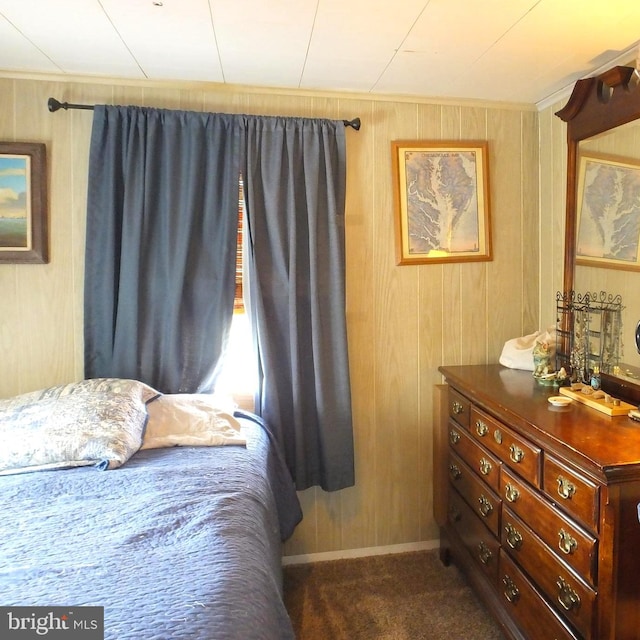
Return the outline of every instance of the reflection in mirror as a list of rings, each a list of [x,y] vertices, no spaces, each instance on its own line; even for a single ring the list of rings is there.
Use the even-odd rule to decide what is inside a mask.
[[[635,344],[635,329],[640,316],[640,296],[638,290],[640,283],[640,272],[615,267],[620,266],[615,260],[611,260],[604,266],[581,256],[579,247],[577,253],[574,280],[574,289],[578,292],[606,292],[620,295],[624,303],[622,315],[620,342],[620,374],[640,381],[640,355]],[[640,121],[633,121],[602,134],[580,141],[578,147],[578,167],[582,157],[611,158],[626,164],[638,166],[640,171]],[[638,241],[640,214],[640,186],[636,181],[636,190],[633,194],[631,206],[635,208],[636,226],[628,225],[625,233],[627,244],[635,248],[631,260],[638,260]],[[577,235],[585,227],[584,219],[586,215],[582,202],[581,179],[577,180]],[[627,184],[626,193],[633,191],[633,184]],[[609,207],[619,209],[618,205],[609,200]],[[621,262],[622,267],[631,267]]]
[[[578,80],[566,106],[555,114],[567,123],[568,150],[565,240],[564,295],[574,292],[606,292],[610,295],[620,295],[624,306],[621,318],[620,363],[614,374],[603,376],[603,387],[607,384],[611,393],[640,402],[640,355],[635,345],[635,330],[640,317],[640,297],[637,293],[640,276],[640,257],[638,251],[640,228],[640,177],[634,183],[633,174],[640,175],[640,74],[632,67],[613,67],[599,76]],[[584,219],[580,248],[578,242],[581,223],[579,219],[580,212],[590,215],[588,208],[581,212],[587,182],[580,183],[580,161],[587,156],[594,157],[603,164],[621,162],[632,178],[624,188],[617,191],[637,211],[623,223],[620,218],[609,217],[607,229],[596,228],[603,220]],[[617,198],[602,188],[606,181],[602,179],[594,204],[595,208],[603,206],[602,197],[612,202]],[[621,239],[633,246],[626,255],[620,252]],[[597,234],[607,235],[599,249],[595,248]],[[616,170],[610,174],[619,177],[623,173]],[[592,240],[591,244],[584,244],[585,237]],[[610,249],[616,242],[615,250]]]
[[[603,374],[620,374],[620,335],[621,313],[623,308],[621,297],[609,295],[602,292],[557,294],[557,322],[556,331],[558,335],[565,338],[558,341],[560,347],[556,353],[557,364],[572,372],[573,381],[591,384],[594,375],[598,378]]]

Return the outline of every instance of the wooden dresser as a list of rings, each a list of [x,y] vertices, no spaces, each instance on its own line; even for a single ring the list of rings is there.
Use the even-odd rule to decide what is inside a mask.
[[[565,408],[556,408],[547,401],[554,389],[538,385],[530,372],[513,370],[497,365],[440,367],[447,383],[446,398],[436,430],[434,467],[436,475],[435,512],[441,531],[441,559],[446,563],[453,558],[511,638],[549,640],[559,639],[620,640],[640,639],[640,425],[625,416],[613,418],[575,402]]]

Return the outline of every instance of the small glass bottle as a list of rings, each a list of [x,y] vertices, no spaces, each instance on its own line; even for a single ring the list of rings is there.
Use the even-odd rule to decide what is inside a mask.
[[[599,365],[594,365],[591,377],[590,383],[591,387],[595,390],[599,390],[601,385],[600,375],[599,370]]]

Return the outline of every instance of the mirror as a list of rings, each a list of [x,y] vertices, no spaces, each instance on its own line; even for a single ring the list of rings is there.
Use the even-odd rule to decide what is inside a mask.
[[[620,368],[601,376],[603,387],[610,393],[640,403],[640,354],[636,346],[635,334],[640,316],[640,296],[636,293],[640,282],[640,254],[638,244],[640,229],[640,77],[633,67],[618,66],[598,76],[578,81],[565,107],[556,113],[567,125],[568,152],[565,239],[564,292],[606,292],[611,295],[621,295],[623,302]],[[613,189],[616,175],[630,178],[618,193],[630,209],[636,207],[637,211],[626,216],[623,233],[616,233],[611,226],[607,232],[590,225],[587,215],[581,221],[581,215],[588,202],[590,181],[601,168],[608,173],[599,186],[606,184]],[[589,233],[592,239],[608,237],[607,247],[596,247],[596,242],[588,243]],[[621,247],[621,238],[631,241],[631,247]],[[620,218],[612,224],[619,230],[624,226]]]

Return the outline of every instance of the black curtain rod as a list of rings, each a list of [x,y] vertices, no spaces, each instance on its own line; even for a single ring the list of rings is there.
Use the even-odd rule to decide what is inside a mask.
[[[95,108],[91,105],[75,104],[65,102],[61,102],[54,98],[50,97],[48,100],[48,110],[51,112],[55,112],[61,109],[67,110],[70,109],[93,110]],[[359,117],[357,117],[351,120],[342,120],[346,128],[348,126],[357,131],[361,128],[361,121]]]

